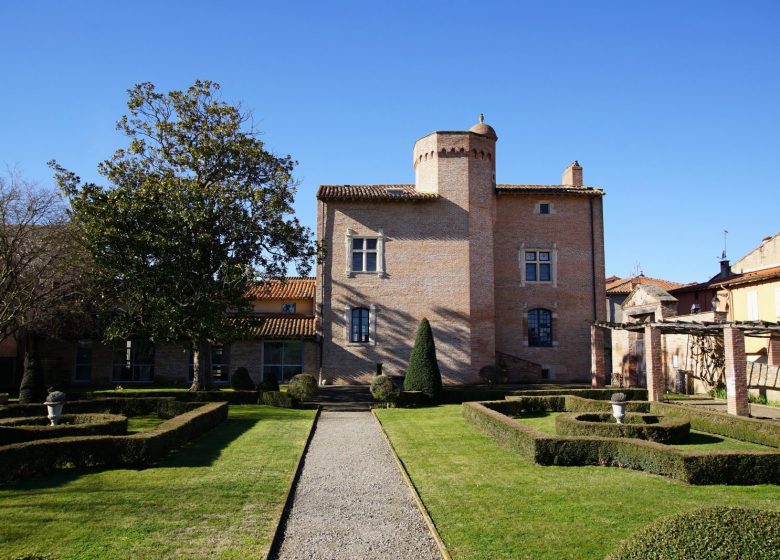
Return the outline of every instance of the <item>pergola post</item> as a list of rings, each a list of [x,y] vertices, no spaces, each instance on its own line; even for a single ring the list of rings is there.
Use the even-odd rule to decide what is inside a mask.
[[[749,408],[746,365],[744,334],[741,330],[731,327],[723,327],[726,387],[727,395],[727,409],[729,414],[741,416],[749,416]]]
[[[648,397],[649,401],[662,401],[665,388],[661,342],[661,330],[657,327],[646,325],[644,332],[644,351],[645,355]]]
[[[780,366],[780,335],[772,335],[768,342],[768,357],[767,361],[769,365]]]
[[[604,334],[604,329],[593,324],[591,327],[591,379],[593,388],[603,388],[605,384]]]

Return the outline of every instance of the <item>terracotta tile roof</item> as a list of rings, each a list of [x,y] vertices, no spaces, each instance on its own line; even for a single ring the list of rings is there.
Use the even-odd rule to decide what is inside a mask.
[[[315,317],[306,315],[294,314],[266,314],[268,315],[256,316],[247,319],[249,325],[248,332],[250,337],[255,338],[313,338],[316,334],[316,322]]]
[[[633,287],[632,283],[637,283],[653,285],[661,288],[666,291],[685,286],[685,284],[670,281],[666,280],[653,278],[642,275],[623,278],[618,278],[606,284],[606,290],[607,294],[628,294],[632,291]]]
[[[780,279],[780,266],[765,269],[753,271],[736,275],[724,281],[713,284],[714,287],[727,286],[732,286],[751,283],[760,282],[767,280]]]
[[[431,200],[438,198],[437,193],[423,193],[415,191],[415,185],[405,184],[381,184],[377,185],[320,185],[316,198],[323,200],[369,200],[392,201],[408,201]]]
[[[560,185],[532,185],[510,184],[496,184],[496,192],[500,194],[532,194],[555,195],[567,195],[600,196],[604,195],[604,190],[595,187]]]
[[[264,283],[259,283],[247,293],[247,297],[256,300],[280,300],[303,299],[314,299],[315,295],[315,278],[311,277],[287,277],[283,283],[278,280],[270,280]]]

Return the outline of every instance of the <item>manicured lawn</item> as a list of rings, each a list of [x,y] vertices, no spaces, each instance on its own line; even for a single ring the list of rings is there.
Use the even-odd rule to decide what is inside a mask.
[[[172,455],[156,467],[143,470],[67,471],[0,487],[0,558],[15,558],[23,554],[49,554],[56,560],[200,559],[205,558],[232,559],[261,558],[268,547],[297,458],[306,440],[315,411],[278,409],[261,406],[231,406],[227,421]]]
[[[138,416],[128,417],[128,432],[140,432],[153,430],[166,420],[162,419],[155,415],[146,415],[144,416]]]
[[[774,451],[774,448],[728,438],[721,436],[691,430],[688,443],[683,444],[671,445],[684,451],[694,452],[707,451]],[[524,413],[515,419],[535,429],[545,433],[556,434],[555,418],[563,413],[556,412]]]
[[[753,506],[780,510],[780,487],[767,485],[750,487],[689,486],[657,476],[610,467],[542,467],[526,461],[509,451],[503,449],[463,420],[459,405],[422,409],[384,409],[376,411],[407,469],[454,559],[601,559],[634,531],[660,516],[715,504]]]

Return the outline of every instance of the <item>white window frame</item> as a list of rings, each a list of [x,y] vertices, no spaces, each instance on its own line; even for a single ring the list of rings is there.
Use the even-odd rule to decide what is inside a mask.
[[[759,321],[759,310],[758,293],[755,289],[746,293],[746,312],[748,321]]]
[[[775,311],[776,317],[780,319],[780,287],[776,288],[775,289]]]
[[[346,277],[352,277],[359,275],[375,275],[382,278],[386,277],[384,253],[385,249],[385,237],[382,229],[378,229],[375,234],[359,234],[354,230],[350,228],[346,232],[345,242],[346,256]],[[357,271],[352,269],[353,247],[353,239],[376,239],[376,270],[372,271],[367,271],[363,270]],[[363,261],[365,265],[365,252],[374,252],[363,249]]]
[[[345,313],[344,317],[345,321],[344,338],[347,346],[376,346],[376,324],[377,308],[375,304],[371,304],[369,305],[347,305],[345,309]],[[367,308],[369,311],[369,342],[354,342],[351,340],[352,324],[352,311],[357,308]]]
[[[557,287],[558,253],[557,244],[552,244],[552,246],[526,246],[521,244],[518,256],[519,260],[519,265],[521,277],[521,287],[526,287],[527,285],[536,286],[548,286]],[[526,261],[526,254],[533,252],[537,253],[542,252],[550,252],[551,277],[550,281],[528,280],[526,274],[526,262],[534,262],[538,264],[543,261],[536,260],[534,261]]]

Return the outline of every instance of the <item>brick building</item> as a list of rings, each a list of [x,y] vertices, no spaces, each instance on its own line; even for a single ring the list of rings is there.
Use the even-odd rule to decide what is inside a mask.
[[[212,344],[212,373],[217,384],[229,384],[231,374],[237,367],[245,367],[256,383],[270,374],[281,380],[302,372],[317,372],[320,349],[316,340],[314,308],[314,278],[291,277],[283,284],[276,281],[257,287],[247,294],[253,303],[252,327],[247,337],[225,344]],[[136,339],[113,345],[107,345],[85,335],[81,338],[41,339],[38,344],[42,365],[48,384],[133,385],[141,384],[186,385],[192,381],[192,354],[186,342],[154,344],[146,340]],[[0,343],[0,389],[17,390],[21,379],[21,347],[14,338],[8,338]]]
[[[506,367],[511,381],[536,382],[547,379],[563,382],[590,378],[590,323],[605,319],[602,190],[583,186],[583,169],[576,161],[565,170],[561,185],[496,184],[496,135],[493,128],[481,121],[468,131],[437,131],[418,139],[413,150],[415,185],[322,185],[318,192],[317,238],[327,249],[327,257],[317,270],[318,331],[322,338],[322,378],[335,383],[368,383],[381,362],[383,371],[394,376],[405,371],[418,321],[425,316],[431,321],[444,383],[476,383],[482,366],[498,363]]]

